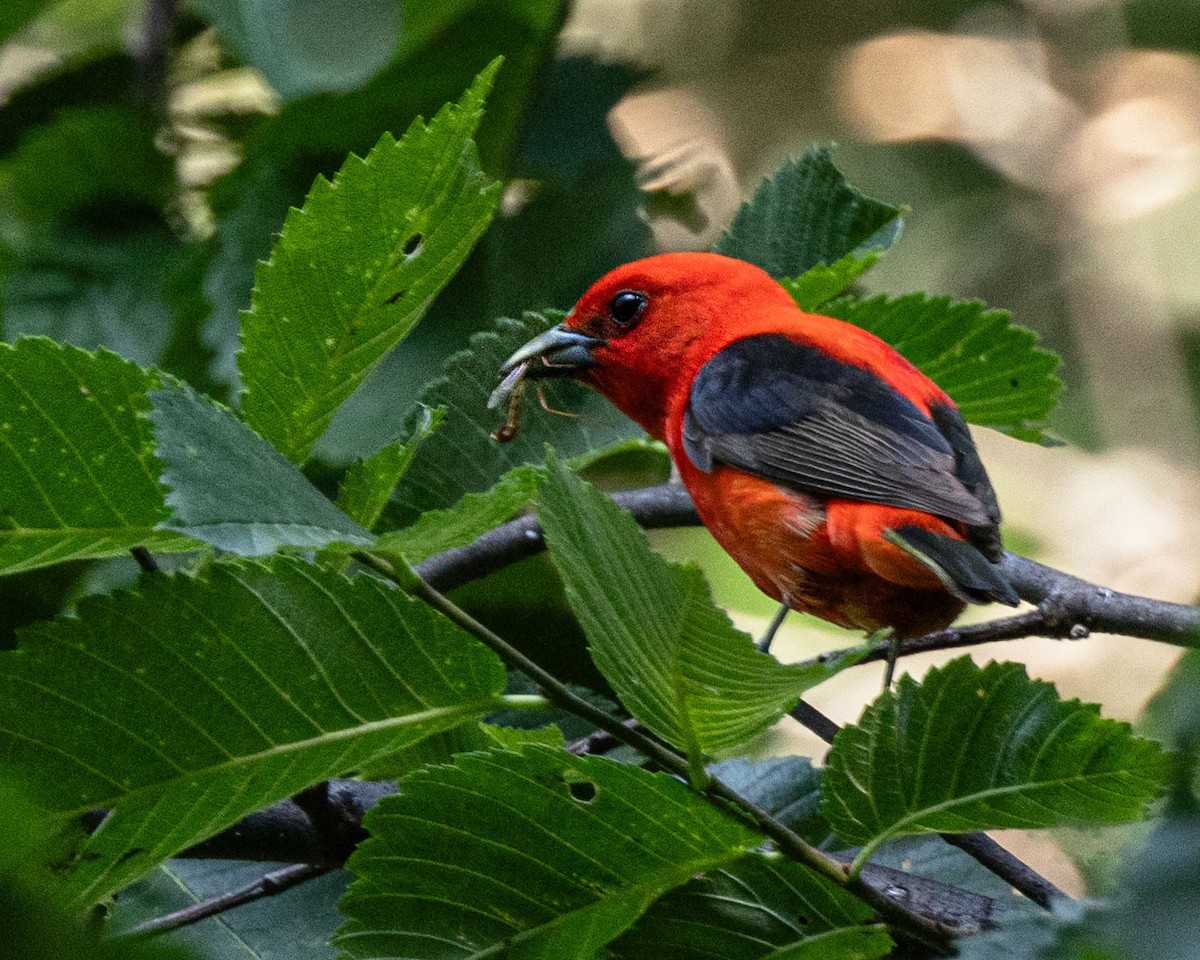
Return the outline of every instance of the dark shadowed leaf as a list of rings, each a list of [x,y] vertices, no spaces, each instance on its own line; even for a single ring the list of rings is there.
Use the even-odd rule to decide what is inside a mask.
[[[724,869],[710,873],[666,894],[611,948],[615,960],[761,960],[867,960],[888,955],[894,944],[881,923],[872,923],[874,911],[840,887],[811,870],[779,856],[754,853]]]
[[[343,920],[335,905],[349,882],[344,870],[336,870],[279,894],[222,913],[212,919],[155,937],[156,943],[192,949],[205,960],[334,960],[335,952],[328,942]],[[175,859],[154,869],[149,875],[121,892],[114,903],[109,928],[114,935],[142,922],[193,906],[199,902],[248,885],[284,864],[204,859]]]
[[[831,829],[819,811],[821,771],[813,767],[808,757],[786,756],[753,761],[739,757],[717,763],[708,768],[713,775],[815,845],[824,845],[831,836]]]
[[[184,385],[171,384],[151,391],[152,413],[158,455],[163,464],[163,479],[172,516],[164,525],[196,539],[244,556],[262,556],[283,547],[317,548],[333,542],[366,545],[374,539],[315,488],[300,471],[267,442],[226,409]]]
[[[370,576],[347,577],[314,565],[276,557],[273,563],[220,562],[196,575],[144,577],[135,593],[93,598],[80,603],[78,616],[24,629],[17,650],[0,655],[0,754],[24,772],[50,808],[67,816],[104,807],[112,813],[63,871],[75,901],[88,904],[123,886],[164,859],[259,809],[323,779],[345,773],[496,708],[506,674],[495,656],[425,606]]]
[[[418,421],[412,438],[405,442],[398,442],[387,445],[368,458],[358,461],[349,468],[339,488],[337,506],[359,525],[370,531],[377,523],[393,491],[409,466],[421,443],[438,429],[443,419],[443,411],[426,409]]]
[[[402,780],[400,795],[384,799],[366,818],[371,838],[360,846],[347,865],[356,878],[341,906],[348,919],[335,943],[350,958],[445,958],[449,933],[455,957],[511,956],[529,960],[600,957],[603,946],[629,926],[655,898],[699,873],[731,864],[761,839],[735,819],[725,816],[674,778],[596,757],[576,757],[552,748],[529,744],[518,753],[503,751],[463,755],[456,764],[417,772]]]
[[[444,377],[428,385],[420,400],[425,406],[446,408],[446,419],[442,429],[423,446],[397,489],[393,521],[396,525],[411,523],[422,511],[453,506],[464,494],[486,490],[512,467],[542,463],[547,443],[551,444],[564,458],[604,450],[632,437],[644,435],[639,428],[598,395],[573,382],[556,381],[545,384],[547,406],[574,414],[565,417],[540,408],[533,388],[526,397],[520,431],[513,441],[501,445],[490,434],[503,419],[503,411],[486,409],[489,396],[499,381],[498,370],[502,362],[531,337],[562,320],[563,313],[526,314],[522,320],[498,319],[494,329],[470,338],[470,349],[454,355],[446,363]]]
[[[752,199],[743,204],[733,222],[714,247],[714,252],[754,263],[777,279],[798,278],[819,264],[834,265],[852,253],[867,258],[870,251],[885,251],[899,235],[902,210],[866,197],[849,184],[833,164],[829,149],[814,146],[801,158],[792,157],[760,184]]]

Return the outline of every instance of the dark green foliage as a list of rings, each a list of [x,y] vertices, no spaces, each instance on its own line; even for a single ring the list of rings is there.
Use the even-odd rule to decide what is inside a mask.
[[[700,872],[730,864],[759,842],[755,834],[699,799],[675,779],[595,757],[576,758],[548,747],[526,746],[520,752],[496,751],[463,755],[453,767],[437,767],[405,777],[398,797],[384,799],[368,819],[369,839],[347,865],[356,878],[341,906],[349,919],[336,941],[347,957],[441,957],[446,932],[451,930],[464,957],[507,946],[529,960],[592,956],[629,925],[660,894]]]
[[[493,709],[503,685],[503,672],[494,656],[418,602],[366,575],[351,580],[322,568],[279,558],[268,564],[228,563],[208,565],[202,575],[144,578],[136,593],[88,600],[77,618],[25,629],[17,651],[0,654],[0,755],[28,778],[49,807],[74,815],[99,806],[114,810],[68,871],[70,895],[85,905],[128,883],[162,860],[248,814],[325,778],[341,774]]]
[[[1170,776],[1162,750],[1011,666],[954,663],[882,697],[840,734],[823,771],[799,757],[748,760],[803,691],[854,665],[858,654],[788,666],[759,652],[713,601],[701,571],[659,558],[632,519],[598,491],[665,478],[667,454],[597,395],[572,382],[545,382],[546,412],[530,387],[520,436],[503,446],[489,436],[504,414],[486,409],[500,363],[610,267],[652,252],[642,195],[605,125],[611,106],[647,77],[636,67],[554,56],[563,0],[369,0],[361,4],[196,0],[171,25],[165,51],[122,52],[138,20],[172,6],[113,0],[13,1],[0,14],[0,43],[42,12],[59,65],[0,105],[0,299],[7,344],[0,344],[0,756],[0,924],[5,958],[175,957],[172,948],[98,940],[74,921],[118,892],[107,934],[259,876],[267,867],[165,861],[262,810],[337,775],[401,782],[366,819],[372,836],[351,858],[352,889],[339,873],[169,938],[207,960],[310,957],[703,958],[871,958],[887,955],[899,930],[827,873],[814,873],[764,841],[770,825],[700,792],[713,777],[825,850],[860,842],[885,862],[994,899],[1009,956],[1030,956],[1039,941],[1077,958],[1146,948],[1150,960],[1172,957],[1163,929],[1191,944],[1194,843],[1185,763],[1173,781],[1172,818],[1128,877],[1120,930],[1088,913],[1071,929],[1057,918],[1027,936],[1008,888],[928,832],[1137,819]],[[901,208],[864,197],[817,147],[763,183],[716,246],[770,270],[803,308],[837,315],[883,336],[940,383],[973,422],[1037,440],[1056,398],[1055,361],[1002,312],[922,294],[859,300],[854,285],[899,238]],[[454,594],[471,612],[617,719],[633,718],[689,756],[691,782],[652,769],[628,746],[596,758],[564,749],[594,728],[561,707],[469,633],[404,591],[419,588],[409,566],[474,541],[535,505],[550,550]],[[238,115],[177,113],[200,81],[231,82],[227,67],[256,66],[280,95],[276,107]],[[1185,754],[1194,747],[1186,663],[1150,713]],[[197,135],[240,161],[202,184],[177,146]],[[211,24],[223,51],[206,62],[176,57]],[[27,780],[37,809],[6,787]]]
[[[753,262],[779,280],[797,278],[819,265],[831,266],[852,254],[862,257],[887,249],[899,236],[902,209],[866,197],[849,184],[833,164],[830,150],[814,146],[801,158],[789,158],[778,171],[760,185],[753,198],[741,207],[734,221],[715,246],[715,252]]]

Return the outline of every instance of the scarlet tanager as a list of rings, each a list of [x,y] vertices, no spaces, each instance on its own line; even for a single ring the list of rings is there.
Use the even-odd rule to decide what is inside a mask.
[[[1019,597],[997,567],[1002,554],[997,500],[964,420],[949,397],[905,358],[871,333],[840,320],[803,312],[780,284],[752,264],[714,254],[677,252],[636,261],[610,272],[587,290],[563,323],[525,343],[500,369],[506,378],[492,400],[518,399],[525,378],[573,376],[601,393],[667,447],[705,525],[761,590],[777,600],[840,625],[873,631],[890,626],[900,638],[946,627],[968,603],[1018,603]]]

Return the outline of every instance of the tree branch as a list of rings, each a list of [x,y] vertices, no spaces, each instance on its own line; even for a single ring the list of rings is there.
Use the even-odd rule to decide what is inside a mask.
[[[130,937],[160,934],[187,926],[229,910],[267,897],[274,896],[303,883],[329,872],[334,866],[297,863],[268,873],[242,888],[226,892],[165,915],[144,922],[134,927],[122,936]]]
[[[1038,610],[989,623],[943,630],[902,643],[901,655],[1029,636],[1081,639],[1092,632],[1104,632],[1159,641],[1183,647],[1200,647],[1200,608],[1124,594],[1088,582],[1008,552],[1002,560],[1002,569],[1023,599],[1038,606]],[[416,567],[417,573],[436,590],[448,591],[543,551],[545,545],[537,518],[523,516],[486,533],[471,544],[432,557]],[[656,528],[700,525],[686,490],[679,484],[669,483],[614,495],[613,500],[631,513],[644,528]],[[868,656],[867,661],[883,658],[882,648]]]
[[[484,534],[470,544],[431,557],[414,568],[424,581],[438,591],[445,592],[483,577],[543,551],[546,547],[537,517],[526,515],[504,524]],[[657,486],[618,493],[612,497],[618,505],[630,511],[642,527],[650,529],[700,525],[687,491],[679,484],[664,484]]]

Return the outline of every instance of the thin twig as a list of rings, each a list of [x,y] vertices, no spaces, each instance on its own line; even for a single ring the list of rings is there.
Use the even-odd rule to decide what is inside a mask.
[[[160,570],[159,565],[147,548],[141,545],[132,547],[130,552],[143,572],[150,573],[158,573]]]
[[[1054,903],[1070,902],[1072,898],[1053,883],[1005,849],[986,833],[977,832],[966,834],[939,833],[941,839],[965,852],[987,869],[1043,908],[1050,909]],[[792,717],[827,743],[831,743],[841,727],[814,707],[802,700],[790,713]]]
[[[229,910],[267,897],[274,896],[326,873],[334,868],[328,865],[294,864],[268,873],[242,888],[224,893],[173,912],[144,922],[134,927],[123,935],[128,937],[156,935],[187,926]]]
[[[693,771],[687,759],[578,696],[556,678],[453,603],[412,571],[397,572],[387,561],[367,553],[356,553],[356,559],[397,583],[490,648],[512,669],[520,670],[534,681],[550,701],[612,735],[681,778],[690,779]],[[717,778],[711,778],[707,783],[695,785],[711,801],[722,801],[740,810],[788,857],[804,864],[845,887],[901,929],[940,950],[948,951],[950,941],[959,931],[914,912],[858,876],[850,877],[844,864],[814,847],[780,821],[730,788]]]

